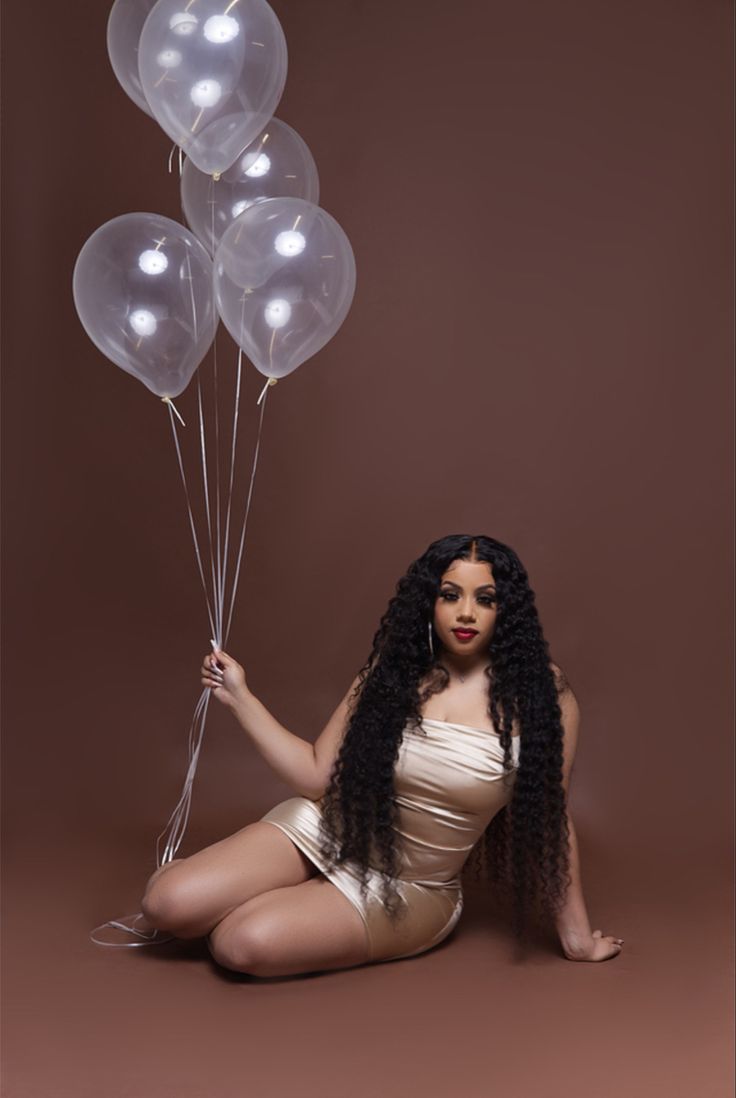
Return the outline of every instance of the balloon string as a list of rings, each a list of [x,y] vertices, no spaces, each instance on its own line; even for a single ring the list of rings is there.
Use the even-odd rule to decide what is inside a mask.
[[[145,940],[134,942],[118,942],[120,943],[102,941],[95,937],[95,931],[91,932],[90,937],[96,944],[114,947],[139,947],[151,944],[160,944],[173,940],[174,936],[155,930],[145,932],[137,929],[134,925],[129,926],[118,920],[109,920],[94,930],[98,930],[108,926],[123,930]],[[141,912],[132,917],[134,923],[143,916]]]
[[[264,397],[269,387],[277,383],[277,378],[269,378],[262,390],[258,399],[256,403],[260,404]]]
[[[230,475],[226,537],[226,546],[224,556],[224,563],[225,579],[227,578],[228,562],[229,534],[233,485],[239,406],[241,384],[243,351],[242,347],[238,345],[236,391],[235,398],[232,437]],[[246,295],[244,294],[241,300],[241,330],[245,331],[245,313]],[[221,606],[221,621],[224,608],[224,594],[225,584],[222,591],[223,599]],[[214,221],[213,223],[213,248],[214,246]]]
[[[190,813],[192,789],[206,724],[206,720],[211,693],[208,687],[203,690],[196,705],[190,730],[188,746],[189,750],[189,764],[183,790],[179,800],[167,823],[167,828],[156,838],[156,863],[159,868],[173,859],[182,841]],[[160,840],[166,833],[168,827],[170,832],[162,857],[160,854]]]
[[[192,790],[204,734],[209,703],[211,695],[209,688],[205,688],[196,704],[188,738],[189,763],[182,793],[164,829],[156,839],[156,863],[157,869],[172,861],[184,837],[190,814]],[[144,914],[140,912],[132,917],[133,921],[130,926],[121,920],[110,920],[95,928],[90,934],[91,940],[100,945],[114,947],[137,947],[153,944],[160,944],[172,940],[173,936],[157,930],[141,931],[134,925]],[[174,415],[176,411],[170,398],[164,398],[168,407],[178,462],[184,490],[191,530],[200,577],[204,591],[211,631],[216,633],[202,562]],[[133,942],[113,942],[102,940],[95,935],[106,927],[126,932],[141,940]],[[200,392],[200,423],[201,437],[204,445],[202,408]],[[160,849],[161,840],[166,836],[166,842],[162,856]],[[206,465],[203,465],[205,488],[207,494]]]
[[[232,500],[239,410],[242,370],[242,348],[238,347],[237,371],[231,446],[229,486],[228,494],[223,555],[223,583],[221,591],[220,616],[221,621],[224,610],[224,594],[227,583],[228,557]]]
[[[195,707],[188,740],[189,764],[182,793],[164,829],[156,841],[156,865],[158,869],[172,861],[183,839],[190,813],[192,790],[204,734],[209,703],[211,695],[209,688],[204,689]],[[90,933],[90,937],[96,944],[115,947],[137,947],[153,944],[162,944],[171,940],[174,936],[158,930],[144,931],[137,929],[135,924],[144,914],[140,912],[133,916],[133,925],[128,925],[120,920],[110,920],[97,927]],[[110,927],[124,931],[142,940],[133,942],[112,942],[101,940],[94,934],[106,927]],[[160,851],[160,841],[166,834],[168,829],[169,833],[162,857]]]
[[[163,397],[162,400],[163,402],[168,404],[183,426],[186,426],[185,422],[173,403],[170,397]]]
[[[260,415],[252,469],[241,535],[238,556],[230,602],[227,625],[223,645],[226,645],[230,630],[243,552],[243,548],[249,514],[254,481],[256,472],[264,415],[266,404],[265,394],[270,385],[276,383],[276,379],[270,378],[260,396],[258,403],[263,399]]]
[[[168,161],[168,173],[171,174],[173,170],[173,161],[174,153],[178,150],[178,169],[179,177],[181,178],[183,171],[183,148],[174,143],[169,154]]]
[[[211,630],[214,631],[215,627],[213,615],[203,569],[201,556],[194,521],[188,487],[183,465],[181,451],[173,411],[173,404],[169,399],[167,402],[178,461],[187,506],[190,525],[199,572],[205,596],[208,615]]]
[[[193,287],[194,281],[191,269],[191,260],[188,252],[185,258],[187,267],[187,281],[189,286],[191,310],[192,314],[193,337],[195,342],[199,339],[197,316],[197,310]],[[216,324],[214,330],[216,333]]]
[[[202,392],[199,372],[197,372],[197,386],[200,433],[200,446],[201,466],[210,556],[211,573],[213,588],[213,601],[217,596],[217,587],[215,578],[214,557],[212,538],[212,528],[209,495],[204,416],[203,411]],[[215,607],[215,624],[213,628],[213,635],[219,647],[221,643],[221,623],[217,613],[217,607]]]
[[[192,791],[204,735],[211,691],[205,687],[196,705],[188,737],[189,762],[182,793],[164,829],[156,839],[156,864],[158,868],[172,862],[182,842],[190,816]],[[162,944],[173,940],[174,935],[155,929],[147,931],[140,930],[134,925],[144,915],[140,912],[126,918],[133,919],[130,925],[120,920],[110,920],[97,927],[89,934],[92,941],[102,946],[131,948]],[[277,380],[270,377],[258,399],[261,408],[252,469],[229,608],[227,628],[223,644],[226,644],[229,635],[243,554],[243,550],[260,447],[267,391]],[[200,576],[205,594],[209,619],[214,632],[213,620],[183,465],[174,416],[173,402],[167,400],[179,466],[183,484]],[[231,462],[224,555],[223,560],[226,569],[237,432],[242,366],[242,351],[239,350],[235,405],[231,451]],[[111,942],[102,940],[95,934],[107,927],[123,931],[139,939],[135,941]],[[203,446],[203,469],[206,500],[207,493],[206,461],[201,396],[199,391],[200,433]],[[160,845],[163,837],[167,839],[162,855]],[[224,604],[220,603],[220,622]],[[220,597],[224,596],[224,584],[220,592]]]
[[[172,861],[183,839],[190,816],[192,791],[204,735],[211,692],[206,687],[196,704],[188,738],[189,763],[182,793],[164,829],[156,839],[156,864],[158,868]],[[171,941],[174,936],[156,929],[143,932],[134,925],[144,914],[140,912],[133,916],[130,926],[121,920],[110,920],[95,929],[89,936],[96,943],[104,946],[129,948],[161,944]],[[218,457],[218,577],[222,582],[217,590],[218,606],[217,622],[221,627],[227,571],[227,562],[242,370],[242,350],[239,349],[238,358],[227,512],[221,573],[219,551],[219,421],[216,416],[216,438]],[[245,537],[258,461],[268,388],[277,381],[270,377],[256,402],[261,406],[257,437],[228,615],[227,629],[221,647],[227,643],[231,625],[242,560]],[[187,506],[191,530],[211,628],[219,643],[221,635],[214,624],[182,459],[174,415],[183,422],[170,399],[166,399]],[[198,376],[198,398],[202,468],[211,558],[212,563],[212,543],[202,399]],[[107,926],[135,936],[136,941],[116,942],[103,941],[95,935]],[[162,855],[160,845],[163,837],[167,839]],[[212,578],[215,585],[214,565],[212,564]],[[217,401],[217,389],[215,381],[215,397]]]
[[[222,601],[223,568],[222,557],[220,469],[220,447],[217,346],[217,331],[215,335],[213,348],[214,406],[215,430],[216,495],[216,534],[217,554],[216,558],[217,574],[217,619],[220,630],[222,626]],[[214,180],[210,179],[209,188],[212,237],[214,242]],[[214,298],[214,282],[212,286],[213,300],[213,315],[217,316],[216,302]],[[221,631],[216,639],[221,642]]]

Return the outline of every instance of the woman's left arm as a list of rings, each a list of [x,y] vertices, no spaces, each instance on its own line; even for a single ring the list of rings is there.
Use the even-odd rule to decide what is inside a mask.
[[[567,816],[570,844],[570,856],[569,863],[570,881],[565,900],[556,917],[556,927],[564,955],[567,959],[601,961],[619,954],[623,940],[612,935],[603,935],[600,929],[592,931],[585,904],[582,888],[579,851],[576,830],[568,807]],[[564,736],[563,745],[563,775],[562,782],[567,803],[571,775],[577,748],[580,720],[580,712],[577,699],[568,685],[559,698]]]

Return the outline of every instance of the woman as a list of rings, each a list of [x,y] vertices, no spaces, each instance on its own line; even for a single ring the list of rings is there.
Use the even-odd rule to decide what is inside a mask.
[[[598,962],[618,955],[623,940],[590,928],[581,887],[576,835],[566,804],[578,733],[579,712],[574,693],[549,655],[526,572],[514,550],[486,536],[451,535],[433,542],[399,582],[373,640],[371,653],[314,745],[287,731],[250,691],[243,668],[225,651],[205,656],[201,680],[235,716],[272,768],[296,793],[258,821],[195,854],[158,868],[148,883],[141,909],[150,925],[183,938],[206,936],[212,956],[225,967],[259,976],[278,976],[346,967],[417,955],[448,937],[464,907],[461,874],[473,851],[483,854],[496,891],[512,895],[514,934],[522,940],[532,914],[553,919],[565,958]]]

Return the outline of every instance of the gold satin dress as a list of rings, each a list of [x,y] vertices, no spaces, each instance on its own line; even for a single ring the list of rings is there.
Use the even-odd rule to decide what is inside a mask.
[[[498,734],[461,724],[424,718],[421,723],[425,733],[406,724],[395,767],[394,786],[399,812],[398,832],[403,846],[397,887],[406,907],[395,924],[390,921],[380,897],[380,873],[369,870],[367,897],[360,896],[358,877],[349,861],[335,868],[328,868],[320,851],[318,835],[322,803],[300,795],[281,802],[261,818],[280,828],[357,909],[364,921],[370,962],[409,957],[434,947],[450,934],[463,912],[463,895],[460,871],[493,816],[510,800],[519,758],[520,736],[512,736],[512,771],[504,782],[503,751]]]

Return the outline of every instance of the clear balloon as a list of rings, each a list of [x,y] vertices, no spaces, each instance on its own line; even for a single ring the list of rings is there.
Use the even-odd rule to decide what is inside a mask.
[[[128,213],[106,222],[91,235],[80,251],[73,272],[73,297],[81,322],[92,341],[112,362],[136,377],[159,397],[174,397],[183,392],[214,339],[218,320],[213,301],[211,260],[200,241],[182,225],[158,214]]]
[[[189,226],[213,255],[224,232],[235,219],[254,202],[273,197],[293,197],[302,198],[316,205],[319,200],[319,182],[316,164],[307,144],[293,128],[274,117],[254,140],[216,182],[209,176],[199,171],[189,159],[185,161],[181,182],[182,207]]]
[[[214,280],[217,309],[227,329],[259,371],[268,377],[283,378],[323,347],[342,325],[352,303],[356,280],[355,260],[349,240],[337,221],[323,209],[303,199],[281,197],[259,201],[244,211],[225,231],[215,254]]]
[[[158,0],[145,23],[139,40],[138,57],[140,81],[150,109],[163,129],[204,174],[224,172],[259,134],[273,114],[286,84],[287,52],[285,36],[276,15],[266,0],[239,0],[224,7],[222,0]]]
[[[126,93],[136,105],[150,116],[153,116],[141,84],[138,67],[138,48],[140,35],[145,21],[157,0],[115,0],[109,15],[107,26],[107,48],[111,64],[116,77]]]

